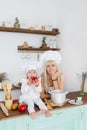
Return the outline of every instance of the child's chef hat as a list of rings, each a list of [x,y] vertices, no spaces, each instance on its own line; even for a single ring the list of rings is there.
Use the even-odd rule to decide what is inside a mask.
[[[39,62],[42,69],[44,69],[45,65],[47,61],[51,60],[55,61],[57,65],[61,62],[61,57],[60,53],[56,51],[52,51],[50,50],[51,51],[46,51],[42,54],[40,58],[40,62]]]
[[[34,61],[32,61],[25,63],[22,67],[22,71],[25,75],[29,70],[36,70],[38,73],[38,62]]]

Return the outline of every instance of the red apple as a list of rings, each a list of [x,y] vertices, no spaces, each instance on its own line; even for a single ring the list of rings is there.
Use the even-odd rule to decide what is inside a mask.
[[[23,103],[21,104],[19,104],[18,109],[20,112],[25,112],[27,109],[27,105]]]
[[[13,105],[15,103],[19,103],[18,99],[14,99],[13,101]]]
[[[32,79],[32,82],[38,80],[38,79],[39,78],[35,77],[30,78]]]

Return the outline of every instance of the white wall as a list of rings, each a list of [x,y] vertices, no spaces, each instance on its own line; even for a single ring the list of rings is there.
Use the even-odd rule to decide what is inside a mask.
[[[0,25],[2,25],[2,22],[5,21],[6,26],[9,26],[9,23],[12,27],[15,21],[15,17],[18,17],[22,27],[24,23],[27,28],[30,26],[37,25],[47,25],[49,24],[54,26],[55,28],[57,20],[56,19],[56,7],[55,9],[56,4],[56,0],[35,0],[7,0],[9,1],[4,0],[0,0]],[[20,80],[21,76],[21,72],[20,72],[22,64],[28,60],[37,60],[37,58],[36,54],[27,54],[32,57],[29,58],[31,59],[25,59],[21,58],[21,54],[19,52],[18,54],[17,47],[19,45],[21,45],[26,41],[33,46],[36,47],[40,46],[43,35],[25,34],[18,33],[14,33],[0,32],[0,68],[0,72],[7,72],[9,79],[16,85],[19,80]]]
[[[58,40],[58,47],[61,48],[61,52],[62,56],[63,59],[60,67],[61,69],[65,74],[65,89],[67,89],[70,91],[79,90],[80,88],[80,84],[76,74],[78,71],[87,70],[87,63],[86,59],[87,55],[86,48],[86,43],[87,39],[86,38],[87,32],[86,27],[87,29],[87,7],[86,9],[87,1],[85,0],[35,0],[7,0],[9,1],[4,0],[0,0],[0,24],[2,24],[2,20],[6,22],[7,25],[10,21],[10,23],[13,24],[15,20],[15,17],[19,17],[20,23],[24,24],[25,22],[26,26],[33,25],[46,25],[50,24],[58,27],[60,31],[60,35],[57,36]],[[12,33],[0,32],[0,72],[4,72],[3,71],[7,72],[9,79],[15,84],[21,79],[20,66],[27,60],[21,58],[21,54],[17,52],[17,46],[23,44],[24,40],[31,44],[35,46],[39,46],[41,44],[41,40],[42,36],[38,35],[28,34]],[[34,57],[34,59],[36,59],[36,55],[30,54],[28,54]]]
[[[58,42],[58,45],[61,49],[61,51],[63,59],[61,66],[62,69],[65,74],[65,88],[71,91],[78,90],[80,89],[80,85],[81,83],[76,74],[78,72],[87,71],[87,36],[87,1],[85,0],[58,0],[57,3],[57,24],[60,29],[61,34],[60,34]],[[87,82],[86,80],[85,88],[87,91]]]

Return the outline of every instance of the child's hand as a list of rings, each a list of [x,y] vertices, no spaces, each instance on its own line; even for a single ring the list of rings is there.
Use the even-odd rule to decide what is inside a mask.
[[[32,78],[32,83],[37,87],[39,85],[39,81],[37,77],[32,77],[31,80]]]

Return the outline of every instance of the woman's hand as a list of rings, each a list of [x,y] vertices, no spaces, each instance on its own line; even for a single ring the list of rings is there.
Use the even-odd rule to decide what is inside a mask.
[[[58,72],[56,72],[52,74],[52,80],[54,80],[58,79]]]
[[[43,99],[47,99],[51,98],[51,95],[50,94],[41,92],[40,96],[42,100]]]

